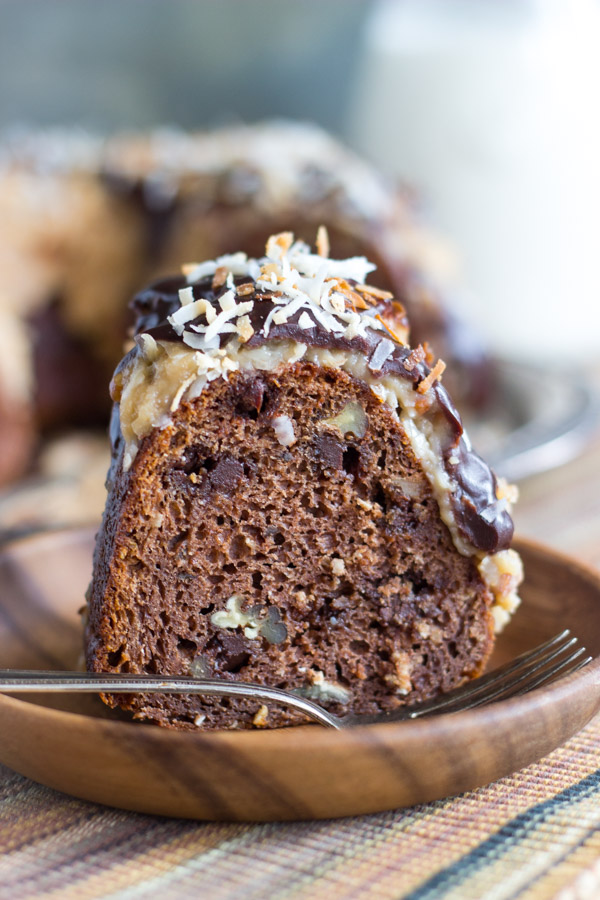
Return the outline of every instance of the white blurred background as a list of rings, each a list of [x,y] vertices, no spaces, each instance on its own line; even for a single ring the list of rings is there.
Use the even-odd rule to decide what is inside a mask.
[[[383,166],[422,187],[430,199],[436,221],[459,247],[470,291],[456,298],[503,355],[569,361],[600,361],[600,4],[593,0],[388,0],[374,7],[367,28],[358,87],[351,106],[350,135],[355,144]]]

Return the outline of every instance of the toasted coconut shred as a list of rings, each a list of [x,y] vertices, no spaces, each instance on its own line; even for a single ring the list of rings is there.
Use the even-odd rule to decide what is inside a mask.
[[[136,348],[115,373],[111,386],[111,397],[120,404],[120,424],[124,440],[123,469],[127,471],[135,458],[140,440],[154,428],[165,428],[181,402],[198,397],[206,385],[239,369],[270,371],[303,359],[325,367],[339,368],[368,384],[378,399],[389,406],[398,417],[432,487],[443,520],[449,530],[456,549],[465,556],[476,557],[480,575],[494,596],[493,617],[499,631],[519,604],[517,590],[522,574],[519,556],[510,549],[487,555],[467,542],[458,529],[451,500],[456,486],[443,463],[442,439],[426,414],[429,407],[428,392],[435,381],[441,378],[445,365],[440,359],[414,391],[413,383],[401,377],[381,374],[382,366],[403,341],[374,309],[380,300],[393,299],[391,294],[365,284],[367,277],[376,267],[363,257],[334,260],[324,254],[330,248],[325,228],[319,228],[317,254],[287,231],[269,238],[263,259],[250,258],[241,252],[181,267],[189,285],[179,291],[180,307],[167,319],[183,343],[156,340],[149,333],[136,336]],[[264,291],[274,305],[262,325],[262,335],[267,339],[273,325],[281,325],[300,312],[297,324],[302,331],[318,326],[348,340],[375,331],[381,336],[369,360],[357,350],[333,350],[309,346],[298,341],[276,339],[257,347],[245,347],[254,333],[249,315]],[[215,302],[194,297],[194,282],[211,276],[213,288],[227,288]],[[294,442],[292,422],[273,421],[277,440],[288,446]],[[413,368],[427,356],[420,346],[407,357],[406,368]],[[252,282],[235,287],[234,276],[250,277]],[[510,507],[511,492],[502,485],[504,502]],[[222,334],[231,336],[223,348],[219,345]],[[207,324],[194,324],[200,316],[204,316]]]

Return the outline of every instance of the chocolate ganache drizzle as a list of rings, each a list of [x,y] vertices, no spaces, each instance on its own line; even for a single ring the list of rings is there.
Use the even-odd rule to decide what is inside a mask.
[[[298,310],[278,325],[270,315],[276,307],[276,294],[256,284],[249,275],[238,275],[227,283],[215,287],[213,277],[204,277],[192,282],[184,277],[173,277],[155,282],[135,297],[132,306],[136,321],[135,334],[148,334],[157,341],[185,343],[184,338],[189,328],[208,325],[204,313],[186,323],[184,329],[176,329],[169,319],[181,306],[179,291],[192,287],[194,300],[202,298],[216,304],[227,291],[234,291],[236,300],[247,301],[249,297],[254,301],[249,317],[253,333],[244,346],[250,348],[277,341],[293,341],[312,347],[363,353],[374,379],[391,376],[411,382],[415,391],[431,372],[421,348],[415,350],[397,341],[390,341],[385,332],[386,352],[376,351],[382,340],[382,332],[367,327],[351,338],[327,329],[317,317],[311,316],[313,324],[308,328],[306,320],[299,324],[305,310]],[[498,499],[498,485],[494,473],[472,448],[463,427],[460,416],[444,387],[434,379],[426,391],[430,401],[422,414],[435,421],[437,434],[443,433],[442,450],[443,465],[452,485],[450,500],[458,530],[475,549],[489,554],[508,548],[513,534],[513,525],[505,499]],[[402,308],[389,298],[378,299],[370,311],[371,315],[396,316],[395,322],[401,320]],[[219,347],[223,348],[236,336],[230,332],[219,333]],[[348,278],[351,289],[357,284]]]

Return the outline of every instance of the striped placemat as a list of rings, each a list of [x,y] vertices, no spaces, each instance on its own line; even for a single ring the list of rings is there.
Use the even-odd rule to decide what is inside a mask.
[[[43,897],[64,900],[156,898],[200,898],[259,900],[361,898],[427,900],[508,900],[512,898],[574,900],[600,897],[600,716],[582,732],[541,762],[487,787],[455,798],[408,809],[361,817],[315,822],[260,824],[205,823],[128,813],[78,800],[41,786],[0,766],[0,899],[8,900]]]

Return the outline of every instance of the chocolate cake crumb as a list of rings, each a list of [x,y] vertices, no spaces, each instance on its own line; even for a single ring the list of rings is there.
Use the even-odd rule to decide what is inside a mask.
[[[441,518],[430,486],[396,416],[362,383],[346,373],[301,362],[257,378],[238,371],[207,386],[199,397],[182,401],[169,424],[145,436],[130,470],[124,473],[115,462],[114,482],[97,545],[87,630],[87,666],[93,671],[206,675],[233,680],[254,681],[300,692],[338,712],[377,712],[424,700],[451,689],[481,671],[492,649],[492,596],[472,559],[458,553]],[[250,701],[179,695],[111,695],[105,701],[131,711],[134,717],[181,729],[275,727],[303,722],[302,714],[273,706],[264,714]],[[369,423],[362,437],[323,429],[323,423],[349,404],[360,404]],[[296,443],[289,449],[281,445],[271,425],[271,409],[294,420]],[[401,485],[412,484],[409,497]]]

